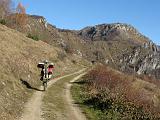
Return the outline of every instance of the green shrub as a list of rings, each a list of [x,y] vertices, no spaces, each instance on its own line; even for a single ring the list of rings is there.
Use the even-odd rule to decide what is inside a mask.
[[[40,40],[39,39],[38,35],[32,35],[30,32],[27,36],[27,37],[32,39],[36,41]]]
[[[5,19],[1,19],[0,22],[0,24],[6,25],[6,20]]]

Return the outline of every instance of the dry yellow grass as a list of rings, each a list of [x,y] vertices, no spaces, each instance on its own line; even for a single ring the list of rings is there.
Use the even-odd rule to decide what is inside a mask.
[[[71,55],[69,60],[66,56],[62,62],[58,58],[58,53],[64,52],[62,50],[56,47],[54,47],[48,44],[41,41],[35,41],[26,37],[25,35],[12,29],[7,28],[6,26],[0,25],[0,112],[1,110],[0,116],[1,120],[7,119],[8,120],[13,120],[20,116],[23,108],[24,103],[25,103],[32,94],[34,90],[26,88],[26,86],[22,84],[21,80],[26,81],[32,87],[38,87],[41,83],[39,80],[39,75],[40,73],[36,66],[38,62],[47,59],[51,61],[56,62],[56,67],[54,73],[55,74],[60,75],[64,73],[64,72],[75,71],[79,66],[77,67],[72,63],[70,59],[72,58]]]

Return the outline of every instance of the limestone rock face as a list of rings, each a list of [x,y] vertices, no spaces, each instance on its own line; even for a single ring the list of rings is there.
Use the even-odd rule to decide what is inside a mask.
[[[133,73],[133,71],[139,74],[144,74],[151,75],[155,74],[152,72],[160,69],[160,51],[159,53],[158,48],[155,44],[151,43],[150,42],[148,47],[141,46],[136,48],[131,52],[126,54],[125,52],[122,56],[118,56],[121,58],[119,61],[121,68],[123,68],[123,71],[130,69]],[[157,78],[160,78],[160,75],[156,75]],[[149,45],[151,44],[151,46]]]
[[[160,75],[157,74],[157,72],[160,68],[160,47],[154,44],[150,39],[143,35],[131,25],[120,23],[115,23],[111,24],[104,24],[93,26],[87,27],[79,31],[78,30],[78,35],[85,40],[93,43],[97,43],[100,44],[100,42],[104,41],[101,45],[101,49],[103,45],[104,46],[105,46],[103,50],[98,50],[102,53],[100,58],[104,58],[104,61],[101,59],[105,64],[113,66],[116,66],[119,70],[131,73],[135,72],[138,74],[144,74],[156,76],[158,78],[160,78]],[[95,49],[100,49],[99,45],[94,44]],[[106,56],[104,55],[105,52]]]
[[[79,31],[79,35],[83,37],[84,39],[96,41],[97,40],[104,40],[106,41],[118,36],[119,38],[123,39],[127,39],[129,40],[130,38],[134,38],[134,42],[139,43],[146,43],[148,40],[148,38],[139,33],[138,30],[137,30],[132,26],[127,24],[119,23],[114,23],[112,24],[104,24],[98,25],[91,27],[87,27]]]

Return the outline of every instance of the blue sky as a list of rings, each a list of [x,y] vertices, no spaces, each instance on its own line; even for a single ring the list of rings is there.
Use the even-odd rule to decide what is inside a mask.
[[[148,37],[154,42],[160,46],[160,0],[13,0],[17,3],[18,2],[22,2],[22,3],[26,8],[28,14],[34,14],[44,16],[47,20],[50,23],[54,25],[59,28],[72,29],[82,29],[83,27],[105,23],[114,23],[118,22],[123,23],[127,23],[132,25],[136,28],[142,33]]]

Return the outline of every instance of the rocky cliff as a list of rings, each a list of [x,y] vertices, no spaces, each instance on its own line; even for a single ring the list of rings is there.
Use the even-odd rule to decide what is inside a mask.
[[[138,32],[138,30],[137,30],[132,26],[127,24],[119,23],[115,23],[111,24],[104,24],[98,25],[91,27],[87,27],[79,31],[79,36],[80,34],[83,38],[91,40],[106,40],[104,41],[112,40],[116,40],[116,37],[120,37],[117,39],[126,39],[130,40],[130,39],[134,41],[132,42],[139,43],[144,43],[148,41],[148,38]]]
[[[100,42],[104,41],[102,46],[102,44],[101,43],[101,47],[105,46],[105,50],[99,50],[99,54],[96,55],[102,55],[98,57],[104,58],[103,59],[103,63],[106,63],[116,67],[116,68],[121,70],[127,72],[133,73],[134,72],[138,74],[143,74],[152,75],[158,77],[156,78],[160,78],[160,76],[158,76],[158,74],[155,75],[156,71],[158,71],[160,67],[160,56],[159,47],[150,40],[150,39],[143,35],[139,32],[133,26],[125,24],[119,23],[115,23],[113,24],[104,24],[98,25],[91,27],[87,27],[79,31],[78,30],[78,35],[83,39],[87,41],[92,41],[93,43],[97,43],[97,41],[100,45]],[[94,44],[94,45],[97,49],[101,48],[96,44],[97,45]],[[106,56],[104,55],[105,53],[110,55]],[[104,51],[106,50],[108,46],[108,51]]]

